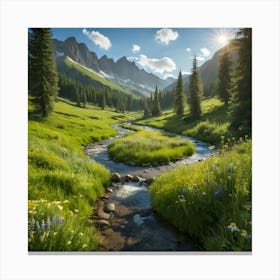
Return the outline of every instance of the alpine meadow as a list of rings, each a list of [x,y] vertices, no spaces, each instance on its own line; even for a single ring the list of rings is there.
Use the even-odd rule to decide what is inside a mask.
[[[252,252],[252,33],[252,28],[32,28],[28,29],[28,125],[28,228],[28,252],[113,252],[169,252],[173,251],[195,252]]]

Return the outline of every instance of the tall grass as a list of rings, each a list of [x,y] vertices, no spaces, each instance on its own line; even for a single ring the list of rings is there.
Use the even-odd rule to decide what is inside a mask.
[[[200,241],[202,249],[210,251],[242,251],[251,250],[251,185],[252,181],[251,166],[251,142],[247,141],[236,146],[230,150],[219,155],[199,163],[188,166],[181,166],[170,172],[164,174],[155,180],[150,189],[153,207],[168,221],[174,225],[181,231],[185,232],[196,238]]]
[[[167,163],[174,160],[193,154],[195,150],[194,146],[187,140],[183,140],[177,137],[165,135],[159,132],[140,130],[135,133],[129,134],[122,138],[114,140],[108,147],[108,152],[111,157],[115,160],[128,163],[133,163],[137,165],[148,164],[157,165]]]
[[[97,232],[89,220],[94,202],[104,191],[104,186],[109,184],[110,176],[109,170],[90,159],[84,154],[82,146],[91,142],[100,140],[116,134],[111,125],[120,119],[124,121],[131,119],[131,117],[118,114],[114,112],[100,109],[89,105],[88,108],[78,108],[68,101],[61,99],[55,105],[54,111],[48,119],[42,120],[34,118],[31,105],[28,131],[29,135],[28,152],[28,207],[29,237],[28,244],[29,250],[66,251],[89,251],[96,250],[99,240]]]

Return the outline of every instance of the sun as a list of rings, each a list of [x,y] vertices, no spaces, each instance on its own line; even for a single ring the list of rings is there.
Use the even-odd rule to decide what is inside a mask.
[[[227,45],[229,41],[229,37],[228,36],[224,34],[220,34],[217,38],[218,43],[223,46]]]

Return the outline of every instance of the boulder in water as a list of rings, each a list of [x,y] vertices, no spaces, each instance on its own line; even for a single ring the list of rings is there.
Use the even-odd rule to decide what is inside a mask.
[[[133,177],[132,175],[128,174],[125,176],[125,181],[127,182],[132,181]]]
[[[112,174],[111,177],[111,181],[114,182],[120,182],[121,178],[120,174],[116,172]]]

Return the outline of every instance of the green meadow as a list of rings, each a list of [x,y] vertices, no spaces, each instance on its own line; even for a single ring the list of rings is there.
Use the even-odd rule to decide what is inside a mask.
[[[176,116],[173,109],[167,110],[163,112],[160,116],[144,119],[138,120],[137,124],[148,125],[166,130],[168,131],[190,136],[199,139],[208,143],[216,145],[220,143],[221,136],[228,137],[230,136],[228,129],[230,121],[228,113],[229,109],[229,105],[226,105],[217,98],[209,98],[211,99],[206,99],[201,102],[202,116],[200,120],[193,120],[190,118],[188,105],[186,107],[185,114],[184,118],[180,119]]]
[[[94,202],[104,191],[104,186],[108,185],[110,180],[110,174],[108,170],[85,155],[82,146],[92,142],[107,138],[118,133],[110,126],[114,123],[130,120],[134,117],[128,114],[124,115],[108,110],[103,110],[89,105],[85,108],[79,108],[70,102],[60,98],[55,103],[54,112],[46,119],[40,119],[35,115],[31,104],[29,104],[28,145],[28,190],[29,232],[28,246],[31,251],[41,250],[62,251],[95,251],[99,243],[98,233],[89,220]]]
[[[199,243],[202,250],[213,251],[251,251],[251,193],[252,173],[251,169],[252,159],[251,141],[243,140],[240,139],[238,144],[231,148],[226,144],[224,145],[225,149],[220,151],[218,155],[204,161],[187,166],[180,166],[169,172],[163,174],[154,181],[150,188],[153,207],[161,216],[180,230],[195,238]]]
[[[177,160],[185,156],[188,156],[194,153],[195,148],[189,141],[181,139],[177,137],[171,136],[158,132],[142,130],[137,129],[139,130],[134,133],[129,134],[122,138],[114,140],[108,147],[108,153],[114,160],[127,163],[132,163],[136,165],[149,164],[154,165],[158,165],[167,163],[174,160]]]

